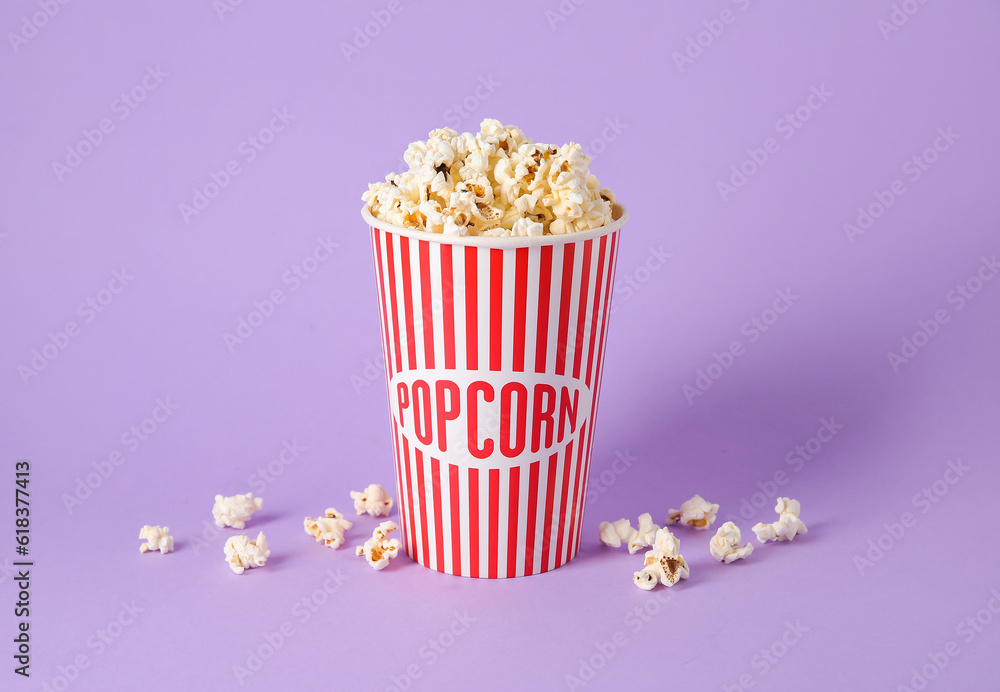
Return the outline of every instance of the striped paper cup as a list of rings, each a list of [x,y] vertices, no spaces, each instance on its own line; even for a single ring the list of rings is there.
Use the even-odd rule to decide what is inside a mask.
[[[402,540],[407,555],[422,565],[447,574],[485,578],[514,577],[545,572],[568,562],[578,551],[619,235],[628,218],[627,210],[616,204],[613,223],[598,229],[565,235],[522,238],[451,237],[391,225],[374,218],[366,208],[361,212],[370,227],[384,348]]]

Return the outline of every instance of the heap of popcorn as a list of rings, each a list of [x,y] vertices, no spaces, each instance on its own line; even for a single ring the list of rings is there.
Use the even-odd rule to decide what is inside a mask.
[[[609,189],[600,188],[597,178],[589,172],[590,157],[584,154],[579,143],[569,143],[559,147],[533,142],[516,127],[505,127],[495,119],[484,119],[479,133],[458,133],[449,127],[431,131],[427,140],[411,143],[403,156],[410,169],[402,174],[390,173],[383,182],[371,184],[362,197],[373,216],[394,225],[456,236],[520,237],[563,234],[599,228],[611,222],[615,198]]]

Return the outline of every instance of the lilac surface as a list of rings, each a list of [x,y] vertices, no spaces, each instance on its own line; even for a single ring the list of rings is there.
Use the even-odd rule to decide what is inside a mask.
[[[996,185],[1000,7],[986,0],[926,3],[884,37],[895,7],[887,1],[795,5],[752,1],[687,4],[512,2],[477,24],[471,3],[402,3],[386,27],[348,61],[340,46],[389,4],[243,3],[220,17],[211,2],[63,4],[26,43],[9,39],[43,3],[5,3],[0,81],[4,95],[0,235],[1,550],[3,689],[405,689],[623,689],[646,682],[682,689],[899,689],[953,641],[928,689],[996,690],[1000,626],[988,609],[1000,583],[992,529],[996,524],[1000,281],[988,281],[962,307],[948,296],[1000,250]],[[505,582],[442,576],[402,558],[378,575],[347,549],[330,552],[302,533],[302,518],[332,505],[349,510],[348,490],[394,482],[370,249],[358,212],[363,185],[396,167],[406,143],[445,123],[472,130],[494,116],[545,142],[581,141],[595,157],[593,170],[631,209],[622,244],[581,556],[553,573]],[[721,504],[722,519],[765,494],[738,525],[770,520],[775,493],[800,499],[809,533],[791,543],[760,545],[746,562],[721,566],[707,552],[708,532],[678,529],[692,578],[671,589],[644,593],[629,583],[642,558],[597,545],[597,523],[650,511],[657,522],[695,492]],[[32,463],[32,679],[12,674],[13,463],[24,457]],[[222,561],[223,534],[198,545],[214,494],[252,490],[267,500],[246,531],[266,531],[273,551],[267,566],[236,577]],[[223,336],[276,288],[287,297],[246,342],[229,349]],[[24,381],[19,367],[72,319],[82,330],[42,371]],[[179,208],[233,159],[242,169],[204,211],[185,221]],[[850,238],[843,226],[899,179],[906,190],[864,234]],[[770,136],[777,145],[764,164],[725,200],[716,185]],[[78,167],[59,178],[52,166],[106,117],[114,127]],[[173,555],[139,555],[136,534],[144,523],[168,524],[178,543]],[[947,319],[912,359],[893,368],[887,355],[940,310]],[[282,277],[328,236],[339,246],[296,291]],[[249,163],[238,148],[284,107],[295,118]],[[725,9],[731,22],[682,70],[672,56]],[[745,350],[690,404],[684,391],[736,339]],[[960,135],[915,182],[902,166],[935,142],[940,128]],[[117,449],[123,461],[70,513],[64,499]],[[807,101],[812,89],[833,93],[788,140],[775,123]],[[798,297],[756,341],[743,324],[772,305],[779,290]],[[152,413],[160,399],[179,407],[135,448],[124,434]],[[122,269],[135,278],[87,323],[84,307]],[[119,96],[159,67],[161,81],[123,120]],[[248,678],[236,670],[282,626],[290,637]],[[843,427],[807,461],[794,460],[826,418]],[[102,648],[100,633],[118,618],[124,601],[143,610]],[[331,570],[344,581],[314,613],[303,609]],[[260,474],[288,442],[305,448],[274,476]],[[377,521],[361,517],[349,537],[359,543]],[[856,563],[879,539],[888,549],[866,566]],[[478,102],[464,118],[452,108],[464,99]],[[915,521],[883,535],[907,511]],[[958,459],[969,471],[945,474]]]

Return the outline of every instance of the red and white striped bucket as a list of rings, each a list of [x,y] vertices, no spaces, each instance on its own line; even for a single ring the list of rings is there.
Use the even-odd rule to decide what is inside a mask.
[[[513,577],[549,571],[571,560],[578,550],[620,229],[628,219],[626,209],[616,205],[615,221],[599,229],[566,235],[525,238],[450,237],[387,224],[362,211],[370,227],[381,319],[396,466],[397,492],[403,545],[408,555],[422,565],[448,574],[487,578]]]

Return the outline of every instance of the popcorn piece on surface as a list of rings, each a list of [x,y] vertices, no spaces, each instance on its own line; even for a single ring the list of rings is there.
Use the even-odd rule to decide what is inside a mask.
[[[388,515],[393,503],[393,501],[383,486],[376,484],[371,484],[363,491],[350,491],[351,498],[354,500],[354,505],[358,515],[366,512],[372,516]]]
[[[799,519],[800,505],[799,501],[784,497],[779,497],[775,509],[779,516],[778,520],[770,524],[758,523],[752,529],[760,543],[768,541],[791,541],[797,534],[805,534],[808,530],[805,524]]]
[[[344,532],[352,527],[352,523],[344,518],[343,514],[339,513],[335,508],[327,508],[323,517],[314,519],[306,517],[304,521],[305,532],[315,537],[317,541],[323,541],[325,545],[336,549],[344,543]]]
[[[173,537],[169,535],[169,527],[162,527],[158,526],[144,525],[140,531],[139,538],[148,541],[140,547],[140,553],[159,550],[162,555],[173,550],[174,546],[174,541]]]
[[[753,545],[748,543],[740,548],[741,536],[740,529],[732,522],[726,522],[719,529],[710,542],[710,551],[713,557],[721,562],[728,564],[738,559],[746,558],[753,550]]]
[[[356,547],[356,555],[365,557],[375,570],[381,570],[388,565],[390,559],[396,557],[401,544],[398,539],[388,539],[388,535],[399,528],[393,521],[383,521],[374,531],[372,537],[361,546]]]
[[[409,170],[401,174],[390,173],[383,182],[370,184],[362,197],[375,217],[396,225],[452,235],[479,235],[501,237],[552,235],[598,228],[611,222],[615,199],[611,191],[600,187],[597,178],[589,172],[590,157],[584,154],[579,144],[571,143],[559,147],[533,142],[516,127],[505,127],[495,119],[484,119],[478,134],[458,133],[450,128],[440,128],[429,133],[427,140],[411,143],[403,156]]]
[[[261,509],[263,504],[263,498],[254,498],[252,493],[240,494],[228,497],[216,495],[212,513],[217,527],[232,527],[238,529],[243,529],[253,513]]]
[[[670,509],[668,513],[667,524],[672,524],[676,522],[699,529],[708,529],[714,521],[719,508],[719,504],[708,503],[698,494],[682,504],[680,509]]]
[[[632,536],[637,533],[635,529],[631,527],[630,520],[623,518],[612,523],[606,522],[601,522],[599,526],[600,539],[603,544],[616,548],[621,546],[623,541],[627,543],[631,540]]]
[[[242,574],[245,569],[263,566],[270,554],[264,533],[260,531],[255,541],[250,541],[246,534],[229,538],[224,545],[226,560],[235,574]]]
[[[657,530],[652,543],[654,548],[645,553],[643,570],[634,573],[634,581],[637,586],[645,590],[650,590],[659,582],[668,587],[673,586],[678,580],[689,578],[689,568],[683,556],[679,554],[679,540],[665,527]]]
[[[638,517],[639,526],[629,538],[628,543],[628,549],[630,554],[636,553],[640,548],[652,545],[660,528],[652,522],[650,513],[644,513]]]

